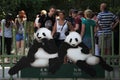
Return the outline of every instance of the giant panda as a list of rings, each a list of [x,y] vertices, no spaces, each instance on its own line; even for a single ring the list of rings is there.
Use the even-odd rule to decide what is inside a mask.
[[[98,64],[104,69],[108,71],[112,71],[113,69],[112,67],[107,64],[106,63],[102,58],[103,57],[92,55],[93,54],[89,53],[89,49],[82,41],[80,34],[76,32],[73,31],[69,33],[69,34],[61,45],[59,50],[58,51],[58,57],[59,55],[58,62],[53,66],[55,66],[53,70],[53,68],[49,69],[55,72],[59,69],[62,64],[64,60],[64,57],[67,56],[74,64],[80,68],[85,72],[91,76],[93,77],[96,76],[96,72],[93,67],[94,65]]]
[[[46,28],[41,28],[35,33],[34,37],[35,39],[32,46],[30,48],[28,52],[28,55],[26,56],[24,56],[15,64],[16,65],[11,68],[10,69],[8,73],[11,75],[14,75],[15,74],[20,70],[24,68],[31,67],[41,67],[39,68],[43,67],[47,67],[51,66],[54,61],[56,58],[57,56],[58,58],[58,52],[57,54],[58,50],[57,47],[51,34],[51,31]]]

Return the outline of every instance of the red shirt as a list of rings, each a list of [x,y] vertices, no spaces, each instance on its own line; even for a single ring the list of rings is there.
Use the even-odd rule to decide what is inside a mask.
[[[79,24],[79,29],[81,32],[81,25],[82,21],[81,21],[80,17],[76,17],[75,19],[74,17],[74,26],[73,24],[74,28],[76,24]]]
[[[81,24],[81,19],[79,17],[75,17],[77,18],[74,18],[74,28],[76,24]]]

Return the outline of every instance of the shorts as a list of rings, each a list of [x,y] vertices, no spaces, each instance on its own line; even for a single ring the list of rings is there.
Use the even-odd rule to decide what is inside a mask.
[[[103,35],[99,35],[98,38],[98,45],[101,50],[101,48],[104,49],[111,49],[112,45],[112,35],[110,34],[104,34],[104,38]],[[101,45],[104,44],[103,46]],[[103,42],[103,43],[102,44],[102,42]]]
[[[24,38],[23,34],[21,34],[17,33],[16,36],[16,41],[20,41],[25,39]]]
[[[92,47],[92,45],[91,38],[85,37],[83,38],[83,42],[90,50]]]

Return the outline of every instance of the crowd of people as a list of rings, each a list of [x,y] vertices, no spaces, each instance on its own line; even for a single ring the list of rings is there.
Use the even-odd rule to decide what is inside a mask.
[[[92,48],[91,29],[91,27],[93,28],[94,38],[95,36],[96,49],[95,53],[96,55],[100,55],[102,46],[104,50],[104,53],[110,55],[112,51],[111,51],[112,46],[111,41],[112,43],[112,32],[113,30],[115,34],[114,41],[116,46],[113,48],[115,48],[114,50],[115,54],[118,54],[119,50],[119,44],[118,46],[119,40],[118,40],[119,35],[118,35],[119,33],[118,28],[119,28],[118,24],[120,23],[120,15],[115,15],[111,12],[108,9],[108,7],[106,3],[102,3],[100,6],[100,11],[102,11],[98,13],[93,11],[89,9],[87,9],[84,11],[80,11],[76,9],[70,9],[68,14],[63,10],[57,9],[53,6],[50,7],[48,12],[45,10],[41,10],[36,16],[36,18],[34,22],[34,32],[38,31],[36,30],[42,27],[49,28],[47,29],[51,30],[53,38],[59,31],[59,35],[60,34],[58,38],[55,38],[56,45],[59,47],[60,45],[64,40],[69,32],[70,31],[74,31],[78,32],[81,36],[83,41],[90,50],[91,52]],[[6,50],[6,52],[9,56],[11,54],[12,46],[12,28],[15,28],[16,32],[16,43],[17,51],[18,55],[20,52],[18,51],[23,51],[24,41],[24,22],[27,21],[27,17],[25,12],[24,10],[20,10],[18,14],[14,21],[11,14],[7,14],[5,18],[6,19],[1,20],[1,25],[3,25],[4,29],[4,31],[2,31],[2,26],[0,29],[0,33],[1,47],[2,45],[2,38],[4,38],[4,42]],[[100,45],[102,44],[102,40],[104,40],[104,46]],[[0,49],[1,49],[0,54],[2,54],[2,46]],[[4,32],[4,34],[1,33]],[[103,36],[104,34],[104,38]],[[66,16],[67,15],[69,16]]]
[[[112,31],[115,31],[114,40],[115,45],[116,45],[114,50],[115,54],[118,54],[119,50],[119,44],[118,46],[119,40],[118,41],[119,35],[118,34],[119,30],[119,26],[117,26],[120,21],[119,19],[119,15],[116,15],[109,11],[106,3],[101,3],[100,7],[100,11],[102,11],[98,13],[96,12],[91,11],[93,10],[87,9],[84,11],[80,11],[76,9],[70,9],[69,12],[68,16],[66,17],[67,14],[66,13],[64,10],[56,9],[57,8],[53,7],[54,6],[50,7],[48,14],[46,10],[42,10],[39,15],[39,20],[37,15],[35,22],[36,23],[34,24],[38,24],[37,28],[45,27],[51,30],[52,32],[53,38],[59,31],[60,35],[58,39],[55,39],[56,43],[56,44],[59,48],[60,45],[64,40],[68,31],[74,31],[78,32],[81,36],[83,41],[90,50],[91,52],[92,48],[92,44],[91,31],[91,26],[93,29],[93,31],[95,39],[95,45],[96,43],[95,50],[96,50],[95,53],[96,55],[100,55],[102,47],[103,49],[103,53],[107,55],[113,54],[112,53]],[[104,43],[104,45],[102,45],[102,40]],[[36,22],[36,20],[38,20],[37,23]],[[42,14],[43,13],[45,14]],[[36,29],[36,26],[35,27]]]

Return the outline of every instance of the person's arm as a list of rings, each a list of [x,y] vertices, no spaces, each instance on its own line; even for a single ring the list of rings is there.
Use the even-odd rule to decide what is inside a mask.
[[[79,24],[75,24],[75,28],[74,29],[75,31],[79,29]]]
[[[75,31],[79,29],[79,21],[76,17],[75,20],[75,24],[74,29]]]
[[[120,22],[120,20],[118,18],[114,24],[113,24],[111,29],[113,30]]]
[[[97,26],[95,26],[94,29],[94,33],[98,32],[97,31]]]
[[[75,25],[74,29],[75,31],[79,30],[81,21],[78,17],[75,19]]]
[[[72,22],[67,21],[67,24],[70,31],[74,31],[74,29],[71,23]]]
[[[15,17],[15,29],[17,29],[18,21],[17,17],[16,19]]]
[[[55,21],[55,23],[52,30],[52,37],[57,30],[56,27],[57,27],[57,23]]]
[[[12,22],[12,28],[15,29],[15,23],[12,19],[11,24]]]
[[[98,14],[97,16],[96,23],[96,28],[97,30],[101,30],[101,27],[98,22],[100,21],[101,17],[102,16]]]
[[[82,24],[81,33],[81,37],[83,37],[85,32],[85,24]]]
[[[5,23],[5,19],[3,19],[2,21],[1,19],[1,24],[3,24],[4,27]],[[1,27],[2,27],[3,26],[1,26]]]
[[[98,32],[97,31],[97,24],[94,20],[93,28],[94,26],[94,33]]]
[[[40,28],[41,27],[41,23],[39,22],[38,24],[38,28]]]
[[[34,22],[34,27],[35,27],[39,28],[38,24],[39,20],[39,18],[36,18]]]
[[[100,30],[99,29],[99,25],[97,19],[96,21],[96,31]]]

